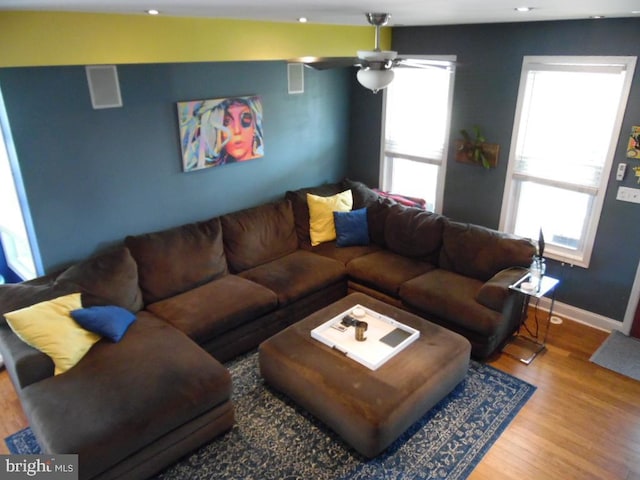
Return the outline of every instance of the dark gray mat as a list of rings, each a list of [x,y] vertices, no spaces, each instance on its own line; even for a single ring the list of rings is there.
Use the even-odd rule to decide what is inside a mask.
[[[614,330],[593,355],[590,359],[590,361],[610,370],[640,381],[640,340],[627,336],[620,332]]]

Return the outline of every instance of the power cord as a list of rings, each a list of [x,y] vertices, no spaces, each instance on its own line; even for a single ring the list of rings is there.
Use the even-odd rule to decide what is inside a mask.
[[[525,320],[524,327],[530,337],[535,339],[537,342],[539,333],[539,324],[540,324],[538,316],[538,310],[540,298],[536,298],[534,306],[534,315],[535,331],[535,335],[531,330],[529,326]],[[528,318],[528,310],[527,312],[527,320]]]

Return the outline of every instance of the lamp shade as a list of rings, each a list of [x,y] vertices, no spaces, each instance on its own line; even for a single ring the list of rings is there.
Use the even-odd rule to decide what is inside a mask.
[[[390,84],[394,77],[394,72],[390,69],[378,70],[361,68],[357,73],[357,78],[360,84],[376,93],[380,90],[385,88]]]

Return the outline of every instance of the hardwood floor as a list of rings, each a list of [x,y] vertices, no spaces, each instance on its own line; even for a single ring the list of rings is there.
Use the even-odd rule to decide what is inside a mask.
[[[538,387],[536,392],[485,456],[469,478],[473,480],[492,479],[536,480],[599,479],[640,479],[640,382],[610,371],[589,362],[590,356],[607,337],[608,333],[565,320],[562,325],[551,325],[546,349],[528,366],[504,354],[487,363]]]
[[[640,383],[589,362],[590,356],[607,337],[607,333],[565,320],[562,325],[551,325],[546,349],[528,366],[504,354],[490,360],[489,364],[537,386],[536,392],[488,452],[470,476],[470,480],[526,480],[611,479],[640,480]],[[2,438],[28,425],[6,371],[0,373],[0,434]],[[4,442],[0,442],[0,453],[8,453]]]
[[[26,427],[28,424],[6,369],[3,368],[0,374],[0,436],[2,439],[0,442],[0,454],[5,454],[9,453],[4,440],[7,436]]]

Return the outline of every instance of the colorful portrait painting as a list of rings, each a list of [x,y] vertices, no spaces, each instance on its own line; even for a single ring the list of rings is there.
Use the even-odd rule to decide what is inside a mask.
[[[263,114],[261,98],[257,96],[247,96],[193,101],[178,102],[177,106],[182,154],[183,171],[186,172],[259,158],[264,155],[262,120]]]
[[[640,126],[633,126],[629,140],[627,150],[627,158],[633,158],[640,159]]]

